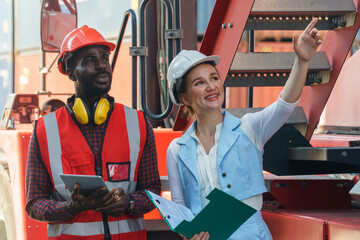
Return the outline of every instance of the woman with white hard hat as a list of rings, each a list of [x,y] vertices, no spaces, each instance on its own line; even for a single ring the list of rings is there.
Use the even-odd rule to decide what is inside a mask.
[[[205,198],[214,188],[218,188],[251,206],[258,211],[234,232],[229,239],[235,240],[272,239],[270,232],[262,218],[260,211],[262,207],[262,193],[266,192],[262,170],[262,155],[264,145],[270,138],[286,121],[291,114],[299,100],[306,79],[309,63],[322,42],[319,32],[314,27],[318,19],[315,17],[299,37],[294,34],[293,41],[293,48],[296,55],[291,74],[284,87],[277,101],[258,113],[245,114],[242,119],[236,118],[227,112],[220,111],[224,100],[224,87],[216,68],[220,60],[219,56],[206,56],[200,52],[183,50],[173,59],[168,69],[169,93],[173,102],[180,105],[185,105],[186,111],[196,119],[182,137],[173,140],[169,146],[167,153],[167,169],[169,178],[172,200],[177,203],[189,207],[194,214],[199,213],[209,201]],[[191,240],[200,239],[209,239],[209,233],[202,232],[193,236]]]

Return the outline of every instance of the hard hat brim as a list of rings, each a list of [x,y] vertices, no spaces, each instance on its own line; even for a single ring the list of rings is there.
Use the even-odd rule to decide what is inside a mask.
[[[212,55],[201,59],[195,62],[186,68],[184,70],[179,76],[176,76],[176,79],[181,78],[191,69],[198,65],[202,64],[203,63],[210,62],[214,62],[216,67],[220,62],[220,57],[216,55]]]

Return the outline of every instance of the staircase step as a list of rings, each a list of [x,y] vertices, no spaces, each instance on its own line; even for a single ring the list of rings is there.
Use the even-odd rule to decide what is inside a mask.
[[[328,162],[348,164],[355,165],[360,165],[359,159],[360,151],[360,147],[303,147],[296,148],[288,148],[288,154],[289,160],[298,161],[311,161]]]
[[[355,22],[356,10],[353,0],[291,0],[255,0],[253,7],[249,16],[246,28],[248,30],[304,30],[313,17],[318,17],[320,21],[317,23],[316,27],[320,30],[331,30],[353,26]]]
[[[295,55],[293,52],[262,52],[250,53],[238,52],[235,56],[225,81],[225,87],[241,87],[264,86],[284,86],[290,74]],[[310,62],[307,80],[306,81],[306,85],[311,85],[324,84],[329,82],[331,71],[331,66],[325,52],[317,52]]]

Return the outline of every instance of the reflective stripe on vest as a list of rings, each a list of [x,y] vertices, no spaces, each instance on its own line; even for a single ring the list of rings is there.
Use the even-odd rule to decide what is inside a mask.
[[[97,222],[93,222],[83,223],[77,222],[70,224],[49,224],[48,231],[48,237],[57,237],[63,234],[77,236],[88,236],[99,235],[103,234],[104,229],[102,220]],[[145,226],[143,218],[138,218],[136,219],[128,219],[108,222],[111,234],[118,234],[138,231],[145,230]]]
[[[119,188],[119,187],[123,188],[124,192],[127,193],[131,193],[135,192],[137,184],[137,182],[132,181],[130,182],[105,182],[106,186],[107,184],[108,189]]]
[[[139,123],[138,121],[134,121],[134,119],[138,119],[137,112],[137,111],[131,108],[124,106],[126,122],[127,127],[128,131],[127,130],[128,135],[130,150],[130,159],[131,163],[135,163],[137,163],[138,154],[140,150],[140,136]],[[131,166],[130,177],[133,181],[134,178],[136,166],[135,164],[133,165],[135,166]],[[136,154],[133,153],[138,153]]]
[[[52,173],[63,173],[62,163],[61,156],[62,155],[60,139],[58,126],[56,117],[55,112],[52,112],[47,115],[48,116],[43,118],[46,132],[47,141],[49,152],[49,159]],[[57,191],[66,199],[64,200],[70,200],[70,192],[66,190],[65,184],[63,182],[60,177],[60,174],[52,174],[52,178],[55,186],[54,186]]]

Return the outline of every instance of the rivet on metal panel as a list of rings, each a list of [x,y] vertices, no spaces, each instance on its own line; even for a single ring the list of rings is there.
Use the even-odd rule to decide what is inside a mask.
[[[226,29],[227,26],[226,23],[223,23],[222,26],[223,29]]]
[[[22,138],[25,138],[25,136],[22,136]]]
[[[39,228],[39,226],[36,226],[36,228]]]
[[[342,157],[347,157],[348,155],[346,151],[342,151],[341,154]]]
[[[32,226],[28,226],[29,230],[31,227]]]
[[[291,138],[289,141],[290,145],[292,142]]]
[[[233,27],[233,23],[231,22],[229,22],[228,25],[229,28],[232,28]]]

